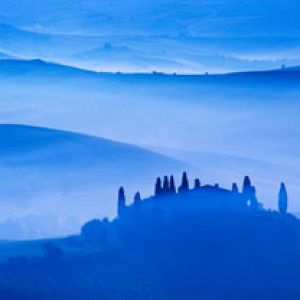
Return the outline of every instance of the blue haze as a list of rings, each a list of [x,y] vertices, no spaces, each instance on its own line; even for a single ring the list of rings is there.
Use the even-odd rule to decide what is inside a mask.
[[[113,150],[116,156],[120,156],[126,168],[120,173],[117,164],[105,164],[106,158],[96,151],[105,151],[106,146],[100,142],[96,148],[84,143],[92,152],[85,154],[88,159],[98,162],[85,174],[79,165],[83,163],[77,137],[74,150],[67,144],[55,144],[65,153],[71,152],[70,160],[65,160],[56,149],[54,159],[63,159],[64,165],[55,164],[48,169],[44,149],[54,144],[51,138],[46,139],[49,146],[35,144],[31,129],[26,127],[20,129],[22,134],[10,134],[10,142],[18,144],[18,135],[24,136],[28,143],[27,153],[20,149],[17,162],[7,161],[5,155],[2,160],[4,176],[2,188],[7,187],[6,200],[2,199],[3,207],[10,203],[2,212],[2,220],[16,216],[21,217],[30,214],[42,215],[49,212],[61,222],[61,214],[77,220],[77,224],[97,214],[113,216],[115,209],[114,199],[117,187],[122,184],[129,186],[129,198],[139,187],[143,195],[150,195],[149,184],[158,175],[174,172],[176,177],[186,168],[206,182],[216,181],[228,187],[238,178],[240,182],[246,173],[255,178],[259,197],[266,207],[276,206],[278,186],[281,181],[287,181],[290,197],[290,210],[296,212],[300,209],[296,200],[299,193],[297,181],[299,162],[299,132],[298,104],[299,90],[299,72],[295,69],[272,72],[262,72],[245,74],[190,76],[141,75],[96,73],[38,61],[25,61],[7,60],[0,62],[0,89],[2,96],[0,122],[8,124],[23,124],[68,130],[142,146],[186,163],[177,165],[154,164],[146,154],[144,164],[151,167],[148,172],[139,162],[130,168],[130,161],[123,151]],[[31,157],[28,169],[9,169],[19,161],[26,161]],[[102,180],[109,171],[116,180],[106,180],[103,190]],[[14,193],[9,192],[16,182],[21,182],[25,188],[17,188]],[[78,181],[83,185],[82,192],[78,193]],[[83,210],[80,203],[91,203]],[[4,150],[6,146],[5,134],[2,138]],[[67,180],[59,176],[68,173]],[[25,181],[13,179],[13,174]],[[78,208],[69,204],[77,202]],[[134,169],[141,174],[134,174]],[[143,182],[141,175],[146,177]]]
[[[7,155],[0,158],[3,177],[0,220],[3,224],[13,224],[16,228],[11,237],[36,237],[69,233],[78,230],[80,222],[94,216],[95,212],[110,216],[114,216],[114,200],[117,184],[128,184],[130,196],[140,187],[143,194],[150,194],[149,182],[169,169],[178,177],[184,167],[207,182],[217,181],[228,187],[235,178],[241,180],[246,173],[256,178],[259,194],[266,207],[275,207],[279,182],[283,180],[287,182],[291,199],[290,210],[298,213],[299,141],[299,67],[300,63],[299,6],[296,0],[275,0],[266,2],[245,0],[241,1],[184,1],[174,0],[136,1],[105,1],[37,0],[33,1],[5,0],[0,2],[0,123],[37,126],[54,129],[66,130],[75,144],[75,151],[68,143],[54,144],[65,153],[70,153],[70,167],[55,147],[55,152],[64,163],[49,167],[43,159],[45,145],[34,144],[31,127],[19,127],[32,148],[20,149],[15,161]],[[139,147],[149,171],[145,176],[126,176],[127,172],[120,174],[117,165],[101,167],[105,157],[85,174],[79,167],[82,154],[78,149],[78,133],[87,134],[93,140],[100,137],[96,146],[86,137],[89,160],[98,159],[97,151],[105,151],[107,139]],[[58,225],[54,228],[45,228],[33,233],[30,229],[20,234],[18,230],[20,217],[32,229],[28,216],[35,216],[39,224],[46,212]],[[214,73],[278,69],[283,65],[296,67],[283,71],[209,76]],[[121,157],[128,173],[133,174],[128,157],[117,146],[112,152]],[[163,159],[158,153],[166,155],[170,164],[153,164],[149,149],[158,152],[156,158]],[[104,191],[100,182],[108,171],[118,179],[111,185],[106,182]],[[167,73],[200,74],[208,72],[208,76],[188,76],[152,74],[154,70]],[[69,206],[75,197],[77,203],[90,202],[86,211]],[[83,185],[84,175],[88,183],[79,194],[77,188],[79,180]],[[67,179],[67,189],[60,173],[74,179],[73,186]],[[19,144],[19,136],[11,133],[10,142]],[[11,236],[5,225],[0,238]],[[60,216],[69,211],[66,217],[71,225],[66,225]],[[53,199],[57,199],[59,209],[53,208]],[[16,165],[26,160],[26,168]],[[5,143],[1,151],[9,153]],[[97,73],[93,71],[103,71],[115,73]],[[17,181],[19,187],[12,192]],[[135,164],[133,169],[143,167]],[[2,130],[2,139],[7,135]]]
[[[299,49],[299,6],[297,0],[278,0],[266,1],[263,6],[258,0],[228,1],[186,1],[174,0],[140,1],[134,0],[125,2],[120,0],[108,1],[63,1],[43,0],[33,1],[5,0],[0,3],[1,14],[0,19],[0,49],[6,54],[24,58],[40,58],[97,70],[116,71],[150,71],[155,70],[186,73],[221,72],[240,70],[274,68],[284,64],[291,65],[300,64]]]

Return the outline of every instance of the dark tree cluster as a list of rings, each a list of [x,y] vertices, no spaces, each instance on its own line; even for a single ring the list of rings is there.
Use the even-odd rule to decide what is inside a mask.
[[[159,176],[157,179],[155,185],[155,196],[165,195],[172,194],[176,193],[176,189],[174,177],[173,175],[169,177],[164,175],[163,180],[163,182]]]
[[[214,186],[208,185],[201,185],[200,179],[196,178],[194,181],[194,187],[190,189],[190,185],[187,172],[183,172],[181,182],[178,188],[176,186],[174,176],[164,176],[162,180],[161,177],[157,177],[155,184],[154,193],[154,197],[147,198],[145,202],[155,201],[155,199],[172,198],[172,197],[179,198],[191,198],[201,200],[201,198],[219,200],[219,202],[233,202],[233,208],[236,203],[236,209],[238,206],[256,213],[260,209],[262,209],[262,204],[257,200],[256,189],[252,184],[249,176],[245,176],[241,192],[239,190],[237,183],[233,183],[231,190],[227,190],[220,187],[217,182]],[[288,198],[286,188],[284,183],[281,183],[278,199],[278,209],[281,215],[285,215],[287,213],[288,203]],[[126,205],[125,192],[122,186],[119,191],[118,206],[118,215],[121,216],[126,211],[129,206]],[[134,198],[134,205],[143,203],[144,202],[141,198],[140,192],[137,192]],[[201,207],[201,203],[199,200],[199,204]]]

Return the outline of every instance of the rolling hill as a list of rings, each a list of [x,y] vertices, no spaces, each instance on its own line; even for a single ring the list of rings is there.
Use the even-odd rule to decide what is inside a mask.
[[[63,2],[50,0],[35,0],[20,4],[18,0],[5,0],[1,2],[0,8],[3,13],[0,20],[5,23],[17,26],[30,28],[41,31],[67,33],[92,33],[129,34],[133,35],[140,34],[148,35],[155,34],[168,34],[175,35],[181,33],[189,33],[193,35],[233,35],[237,36],[254,35],[258,36],[267,35],[298,36],[297,26],[299,21],[297,17],[299,10],[296,0],[285,1],[281,0],[269,1],[262,6],[259,1],[242,0],[238,2],[234,0],[226,1],[201,1],[191,0],[184,2],[178,0],[166,1],[168,0],[143,1],[131,0],[126,2],[118,0],[111,2],[93,0],[88,2],[67,0]]]
[[[11,60],[2,60],[0,64],[0,91],[2,96],[0,122],[32,125],[78,132],[151,148],[163,148],[176,149],[201,153],[222,154],[228,160],[228,155],[236,158],[237,165],[241,156],[249,161],[240,176],[244,176],[252,161],[261,161],[271,165],[282,166],[282,175],[278,166],[271,182],[264,182],[260,189],[277,191],[279,182],[284,180],[296,190],[294,178],[297,172],[290,170],[300,165],[298,153],[300,148],[298,131],[294,128],[300,128],[298,115],[300,91],[299,86],[299,71],[281,70],[225,74],[221,75],[169,75],[156,73],[152,74],[102,73],[88,71],[38,60],[29,61]],[[267,206],[274,204],[274,194],[264,197]],[[269,178],[268,174],[254,172],[256,178]],[[227,173],[224,184],[233,181],[233,176]],[[225,176],[215,176],[209,180],[223,181]],[[297,202],[291,202],[294,211],[298,211]],[[229,169],[222,164],[219,174]],[[297,198],[297,193],[293,192],[290,197]],[[183,160],[189,162],[190,158],[186,155]],[[207,163],[204,169],[200,166],[199,170],[210,168]],[[267,170],[268,168],[257,167],[257,170]],[[200,171],[200,175],[205,178],[206,174]]]
[[[163,172],[178,171],[184,169],[184,164],[162,155],[133,146],[104,139],[70,132],[35,127],[16,125],[0,125],[0,171],[2,178],[2,183],[0,189],[0,206],[2,223],[0,225],[0,238],[18,238],[60,235],[69,232],[76,232],[81,221],[97,215],[110,216],[115,215],[116,195],[119,185],[133,186],[128,192],[129,199],[138,187],[142,187],[152,182],[154,177]],[[64,222],[64,229],[59,227]]]
[[[67,82],[69,78],[76,77],[80,77],[80,79],[93,79],[115,81],[118,83],[123,82],[128,83],[140,82],[159,85],[162,83],[196,84],[206,85],[210,84],[217,85],[222,85],[226,84],[239,86],[245,83],[251,88],[251,85],[258,85],[273,84],[280,81],[282,86],[297,84],[300,80],[300,72],[298,66],[290,67],[283,69],[262,70],[243,72],[231,72],[223,74],[214,73],[210,74],[178,74],[158,73],[160,72],[146,73],[98,72],[71,66],[38,59],[27,60],[23,59],[9,59],[5,58],[0,60],[0,76],[5,77],[11,75],[22,75],[35,77],[35,79],[47,79],[48,76],[57,77],[61,80],[61,76]]]
[[[198,76],[155,74],[97,73],[38,60],[29,61],[11,60],[1,60],[0,65],[0,90],[2,97],[0,109],[0,124],[23,124],[83,133],[153,149],[164,148],[163,154],[177,158],[196,167],[197,173],[204,181],[217,181],[227,186],[236,178],[242,178],[246,173],[258,179],[258,189],[267,193],[261,196],[267,208],[275,205],[279,182],[285,181],[289,190],[291,211],[299,211],[299,206],[297,201],[298,187],[295,178],[299,178],[299,132],[295,129],[300,127],[298,117],[300,92],[299,87],[299,71],[282,70]],[[99,214],[113,213],[113,205],[99,207]],[[115,185],[105,197],[107,202],[114,198]],[[42,190],[33,179],[32,184],[38,195]],[[99,174],[93,178],[88,177],[87,182],[98,183]],[[122,180],[117,184],[135,187],[146,185],[128,184]],[[151,182],[160,172],[158,170],[148,175]],[[7,213],[3,211],[3,215],[21,215],[22,211]],[[39,183],[48,190],[48,182]],[[80,180],[76,176],[68,182]],[[92,198],[99,198],[98,190]],[[180,156],[172,150],[181,150]],[[147,194],[151,192],[145,188],[142,192]],[[16,192],[8,192],[12,195]]]
[[[53,1],[31,0],[21,4],[19,0],[5,0],[0,2],[0,10],[3,12],[0,17],[1,51],[12,53],[15,57],[48,59],[95,70],[140,72],[156,70],[160,71],[193,73],[241,71],[258,69],[260,64],[269,69],[278,67],[282,64],[291,65],[300,63],[299,50],[300,42],[298,30],[299,24],[299,12],[297,0],[281,0],[269,1],[262,6],[259,1],[242,0],[219,1],[173,0],[138,1],[132,0],[127,2],[116,0],[112,2],[102,1]],[[99,51],[105,44],[111,44],[116,49],[130,49],[130,51],[115,51],[115,53]]]

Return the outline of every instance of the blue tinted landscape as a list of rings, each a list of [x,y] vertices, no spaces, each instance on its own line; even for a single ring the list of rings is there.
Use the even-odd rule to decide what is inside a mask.
[[[300,6],[297,0],[242,1],[202,0],[131,0],[127,1],[113,0],[1,0],[0,8],[0,299],[146,299],[207,299],[299,299],[300,204],[300,157],[300,33]]]

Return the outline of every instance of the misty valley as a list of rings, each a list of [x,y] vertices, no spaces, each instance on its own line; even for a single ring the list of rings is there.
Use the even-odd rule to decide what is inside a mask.
[[[0,300],[202,300],[298,300],[300,271],[300,182],[300,67],[299,0],[126,0],[0,0]]]

